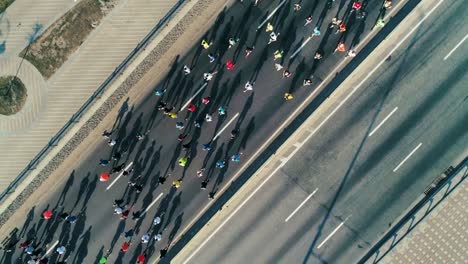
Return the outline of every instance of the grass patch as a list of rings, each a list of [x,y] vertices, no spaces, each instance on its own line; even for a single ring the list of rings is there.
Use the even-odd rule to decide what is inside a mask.
[[[53,24],[36,39],[30,46],[21,52],[20,56],[24,56],[30,62],[40,71],[45,78],[50,78],[56,72],[72,53],[76,51],[93,29],[99,24],[101,20],[113,5],[112,1],[86,0],[82,0]]]
[[[12,76],[5,76],[0,78],[0,115],[12,115],[20,111],[24,105],[26,101],[27,97],[27,91],[24,85],[20,79],[16,77]]]
[[[14,1],[15,0],[0,0],[0,14],[4,12]]]

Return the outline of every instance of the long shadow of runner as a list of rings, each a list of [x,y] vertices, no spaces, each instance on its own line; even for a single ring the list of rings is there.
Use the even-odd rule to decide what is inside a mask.
[[[27,215],[24,223],[20,231],[19,232],[18,237],[22,238],[34,218],[34,213],[36,206],[33,206],[29,211]],[[16,228],[13,231],[18,229]]]
[[[168,244],[171,244],[174,238],[181,226],[183,218],[184,213],[182,211],[182,213],[178,215],[174,223],[174,225],[169,235],[168,240],[169,240]]]
[[[167,228],[175,212],[175,211],[180,204],[181,202],[181,198],[182,192],[179,192],[174,198],[172,202],[172,205],[170,210],[168,214],[166,224],[165,223],[164,228]]]
[[[73,206],[71,210],[73,211],[76,208],[82,197],[85,193],[85,191],[90,183],[89,184],[89,180],[91,176],[91,174],[89,171],[87,174],[81,181],[78,193],[78,195]]]
[[[129,108],[129,107],[128,103],[129,99],[128,97],[123,103],[120,109],[117,117],[112,127],[111,131],[113,131],[120,126],[120,122],[127,112]]]
[[[112,239],[110,245],[110,251],[112,252],[118,240],[123,232],[124,232],[126,223],[125,221],[120,221],[120,222],[117,228],[113,238]]]
[[[81,243],[77,250],[77,252],[74,257],[72,262],[77,264],[84,263],[85,263],[84,260],[88,254],[88,243],[90,242],[92,226],[89,226],[86,232],[80,237],[81,241]]]
[[[59,205],[62,206],[66,198],[66,196],[71,186],[73,185],[75,176],[75,170],[73,170],[70,175],[60,195],[54,208],[57,208]]]

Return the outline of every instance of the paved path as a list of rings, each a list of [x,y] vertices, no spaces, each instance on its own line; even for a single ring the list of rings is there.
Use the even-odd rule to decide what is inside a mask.
[[[136,46],[141,39],[148,33],[176,2],[176,0],[127,0],[120,2],[110,14],[106,16],[99,27],[93,31],[83,44],[55,74],[45,83],[43,92],[47,90],[46,101],[41,103],[41,107],[33,106],[37,109],[43,109],[42,113],[30,114],[28,119],[23,118],[16,128],[15,134],[11,134],[15,127],[9,124],[5,129],[0,125],[0,149],[6,149],[10,151],[0,153],[0,191],[4,190],[8,185],[30,161],[49,141],[91,95],[96,89],[112,72],[116,67]],[[21,114],[16,117],[20,118],[25,115]]]
[[[0,14],[0,55],[17,55],[27,46],[29,37],[34,34],[40,33],[48,27],[76,4],[77,2],[70,0],[15,0],[6,10],[4,13]]]

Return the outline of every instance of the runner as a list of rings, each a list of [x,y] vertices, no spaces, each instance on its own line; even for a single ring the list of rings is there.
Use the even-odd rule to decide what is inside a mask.
[[[303,81],[303,85],[306,86],[312,85],[312,80],[310,79],[306,79]]]
[[[316,36],[320,36],[321,34],[320,29],[317,27],[315,27],[314,29],[314,33],[310,36],[312,37]]]
[[[340,20],[335,17],[333,17],[330,25],[330,28],[334,28],[334,27],[339,25],[342,21],[343,20]]]
[[[347,57],[351,57],[352,58],[356,56],[357,54],[354,50],[350,49],[347,54]]]
[[[335,34],[342,33],[346,31],[346,25],[342,22],[338,24],[340,25],[339,26],[336,32],[335,33]]]
[[[155,226],[160,224],[161,222],[161,217],[165,214],[163,213],[162,212],[161,216],[156,216],[153,221],[153,225],[155,225]]]
[[[226,110],[224,106],[220,106],[218,109],[218,112],[220,116],[222,116],[226,115]]]
[[[229,70],[233,70],[235,66],[235,65],[232,60],[227,60],[226,65],[227,69]]]
[[[181,133],[183,134],[179,134],[178,138],[179,139],[177,140],[182,142],[188,135],[189,134],[185,134]]]
[[[162,239],[162,232],[160,232],[154,236],[154,240],[159,241]]]
[[[239,129],[234,129],[231,131],[230,138],[231,140],[236,138],[237,137],[239,133]]]
[[[185,75],[187,75],[191,73],[191,69],[186,65],[185,64],[183,70]]]
[[[231,158],[232,161],[237,163],[240,162],[240,155],[241,157],[242,153],[235,153]]]
[[[337,46],[334,52],[335,53],[337,51],[341,52],[345,52],[346,50],[346,49],[345,45],[343,41],[340,41]]]
[[[187,163],[188,159],[188,157],[181,157],[178,162],[180,166],[185,167]]]
[[[127,252],[130,246],[130,243],[127,241],[125,241],[122,245],[120,250],[122,251],[120,252]]]
[[[104,131],[102,137],[103,135],[104,139],[110,139],[110,138],[112,134],[112,132],[110,132]]]
[[[273,25],[269,22],[268,21],[266,28],[266,32],[272,32],[274,28],[273,29]]]
[[[270,43],[275,42],[277,41],[277,37],[281,34],[280,33],[276,34],[275,32],[271,32],[270,35],[269,41],[268,44],[272,44]]]
[[[304,25],[305,26],[306,26],[311,23],[312,23],[313,17],[309,15],[305,20],[306,21]]]
[[[176,127],[178,130],[182,130],[184,127],[184,123],[179,121],[180,122],[176,122]]]
[[[281,64],[277,63],[275,63],[275,67],[277,71],[279,71],[283,69],[283,66]]]
[[[211,45],[213,43],[209,43],[205,40],[202,40],[201,45],[202,45],[204,49],[208,49]]]
[[[168,116],[172,119],[176,119],[178,116],[179,115],[175,112],[172,111],[168,113]]]
[[[210,103],[211,99],[210,97],[203,97],[202,99],[202,103],[206,105]]]
[[[205,143],[207,144],[202,144],[202,149],[205,151],[210,151],[211,149],[212,148],[210,143]]]
[[[209,181],[208,180],[207,178],[206,180],[204,180],[201,184],[201,189],[204,190],[206,189]]]
[[[149,233],[145,233],[142,237],[141,239],[141,243],[148,243],[150,238],[150,234]]]
[[[295,3],[297,4],[294,4],[293,8],[295,12],[298,12],[301,8],[301,7],[300,3]]]
[[[77,216],[74,216],[70,215],[66,217],[65,220],[67,223],[72,224],[76,223],[77,220]]]
[[[283,73],[283,78],[289,78],[291,76],[291,72],[289,70],[285,70]]]
[[[158,183],[162,185],[163,184],[166,182],[166,178],[161,176],[158,178]]]
[[[228,42],[229,44],[228,49],[229,47],[229,49],[237,44],[240,39],[239,38],[235,39],[233,38],[229,38]]]
[[[124,170],[122,174],[123,176],[127,176],[131,174],[133,172],[133,168],[129,170]]]
[[[209,73],[204,73],[204,81],[206,82],[210,81],[213,77],[215,73],[218,73],[216,72],[212,72],[214,73],[207,72]]]
[[[57,248],[56,251],[59,255],[63,255],[66,251],[66,248],[63,246],[61,246]]]
[[[143,264],[144,263],[146,258],[146,254],[144,253],[140,254],[137,258],[137,262],[135,263],[139,264]]]
[[[104,166],[104,167],[109,165],[109,160],[101,159],[100,160],[99,165]]]
[[[251,83],[250,81],[247,81],[246,85],[245,83],[245,88],[244,93],[248,91],[252,91],[253,90],[253,86],[254,82]]]
[[[155,91],[155,95],[161,97],[163,96],[166,90],[164,89],[158,89]]]
[[[206,168],[201,168],[201,169],[197,171],[197,177],[199,177],[199,178],[203,176],[205,169]]]
[[[292,100],[294,98],[292,94],[290,93],[285,93],[284,95],[284,99],[287,101]]]
[[[254,46],[252,47],[246,47],[245,52],[245,58],[249,57],[250,55],[253,51],[255,47]]]
[[[212,63],[216,60],[216,56],[211,53],[209,53],[208,56],[210,63]]]
[[[191,112],[195,112],[196,110],[196,106],[192,103],[190,102],[187,108],[188,111]]]
[[[276,61],[277,59],[281,59],[282,57],[283,52],[282,50],[280,51],[281,50],[276,50],[274,53],[274,60]]]
[[[323,56],[321,52],[320,51],[316,51],[315,55],[314,56],[314,60],[318,60],[317,61],[321,60]]]
[[[113,146],[117,143],[116,140],[112,139],[110,139],[109,138],[108,145],[112,147]]]
[[[216,162],[216,167],[221,169],[225,167],[226,163],[224,160],[220,160]]]
[[[175,182],[174,180],[172,186],[177,189],[181,186],[182,180],[176,180]]]
[[[42,214],[42,218],[46,220],[48,220],[52,218],[53,214],[52,210],[45,210]]]

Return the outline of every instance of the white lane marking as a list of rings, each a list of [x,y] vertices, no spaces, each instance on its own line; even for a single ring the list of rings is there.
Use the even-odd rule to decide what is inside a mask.
[[[110,189],[119,179],[123,174],[123,170],[114,180],[106,189],[106,191]],[[130,162],[124,170],[125,171],[127,170],[132,166],[133,162]]]
[[[336,75],[336,71],[346,63],[346,60],[342,60],[331,72],[319,85],[292,113],[256,151],[242,166],[233,176],[232,180],[235,180],[252,162],[271,142],[291,121],[305,106],[315,95],[318,90],[332,78]],[[407,35],[396,44],[389,54],[392,54],[405,40],[409,38],[414,32],[440,5],[445,0],[441,0],[423,17]],[[185,234],[190,227],[201,217],[211,205],[211,201],[201,210],[198,213],[185,227],[173,241],[177,241],[180,235]],[[217,228],[206,240],[201,243],[183,263],[188,263],[201,249],[221,228]],[[273,173],[265,179],[265,181],[261,183],[260,188],[256,189],[258,191],[285,163],[285,162],[275,169]],[[373,34],[369,34],[356,46],[356,50],[366,43],[366,40]],[[243,206],[236,208],[235,212],[230,215],[228,219],[222,222],[222,226]],[[371,72],[372,75],[385,61],[381,61]],[[219,191],[221,195],[230,185],[225,184]],[[392,17],[395,8],[391,10],[387,17]],[[314,134],[318,129],[310,130],[309,131]],[[263,164],[259,171],[269,163]],[[359,86],[363,84],[363,80]],[[308,137],[304,143],[310,138]],[[251,196],[256,193],[254,191]],[[156,259],[153,263],[157,263]],[[243,204],[247,203],[245,200]],[[366,79],[370,76],[369,74]]]
[[[257,28],[257,30],[259,29],[272,17],[279,9],[286,1],[287,0],[283,0],[270,14]]]
[[[388,115],[380,122],[378,126],[373,129],[370,133],[368,137],[372,136],[390,117],[397,111],[398,107],[396,107],[391,111],[392,112]]]
[[[468,32],[463,39],[447,54],[443,59],[444,61],[448,59],[455,50],[468,38]]]
[[[163,195],[163,193],[160,193],[160,195],[154,199],[150,205],[145,209],[141,215],[142,216],[146,214],[153,205],[154,207],[154,205]]]
[[[324,241],[317,246],[317,249],[319,249],[334,235],[344,224],[350,217],[349,215],[348,217],[337,226],[324,240]]]
[[[395,172],[410,158],[422,145],[422,143],[419,143],[418,146],[411,151],[397,166],[393,169],[393,172]]]
[[[58,245],[59,241],[58,239],[57,241],[55,241],[41,258],[42,259],[43,259],[52,252],[57,245]],[[39,262],[40,261],[36,262],[39,263]]]
[[[205,82],[193,96],[181,107],[180,111],[183,111],[193,100],[207,85],[209,83]]]
[[[300,209],[317,191],[319,189],[317,188],[300,204],[285,220],[285,222],[288,222]]]
[[[304,47],[312,38],[310,35],[303,43],[290,57],[290,59],[294,58]]]
[[[217,139],[228,126],[239,116],[239,113],[237,113],[222,129],[216,134],[212,140],[213,140],[213,141]]]

